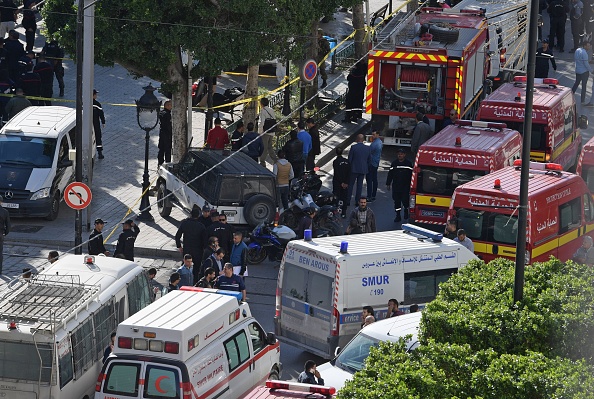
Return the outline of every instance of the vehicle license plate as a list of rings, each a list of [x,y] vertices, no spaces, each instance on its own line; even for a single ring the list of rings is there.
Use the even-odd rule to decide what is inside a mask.
[[[2,203],[2,206],[6,208],[18,209],[19,208],[19,204],[17,203]]]

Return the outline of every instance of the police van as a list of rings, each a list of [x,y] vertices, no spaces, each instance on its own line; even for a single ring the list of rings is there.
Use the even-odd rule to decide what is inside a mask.
[[[411,180],[410,197],[410,221],[418,225],[439,225],[442,231],[445,224],[452,193],[457,186],[504,167],[513,165],[514,160],[519,159],[522,146],[522,137],[518,131],[507,129],[504,123],[458,120],[452,125],[447,126],[420,146],[415,161]]]
[[[0,193],[4,199],[3,207],[7,208],[11,216],[28,217],[44,217],[49,220],[56,220],[65,187],[75,179],[75,163],[70,157],[71,150],[75,150],[75,136],[76,114],[75,109],[61,106],[30,106],[20,112],[0,129]],[[95,148],[94,134],[91,134],[92,142],[92,157],[94,156]]]
[[[528,208],[526,234],[526,263],[530,264],[536,261],[546,261],[552,256],[563,261],[569,260],[582,243],[581,236],[588,235],[594,237],[594,199],[583,179],[578,175],[563,171],[560,164],[530,162],[530,170],[528,186]],[[458,216],[458,227],[465,229],[467,236],[473,241],[475,253],[486,262],[499,257],[515,260],[518,229],[518,212],[520,193],[521,160],[516,160],[514,167],[508,167],[479,178],[456,188],[449,211],[451,216]]]
[[[152,292],[147,275],[142,267],[131,261],[101,256],[72,255],[63,257],[31,278],[20,277],[10,282],[0,294],[0,398],[13,399],[88,399],[93,397],[96,378],[101,369],[103,354],[118,323],[151,303]]]
[[[106,362],[97,381],[95,399],[164,398],[219,398],[238,399],[268,379],[279,379],[281,371],[279,343],[271,332],[266,334],[261,326],[252,316],[248,304],[241,301],[241,293],[228,291],[183,287],[183,289],[169,293],[118,326],[114,350]]]
[[[280,341],[297,347],[327,359],[333,357],[337,346],[343,347],[362,328],[362,307],[368,305],[373,307],[378,318],[385,318],[389,299],[394,298],[404,305],[399,308],[406,313],[411,304],[418,304],[421,308],[436,297],[440,283],[476,257],[462,245],[429,230],[405,224],[403,230],[295,241],[289,242],[280,266],[277,285],[275,319],[275,331]]]

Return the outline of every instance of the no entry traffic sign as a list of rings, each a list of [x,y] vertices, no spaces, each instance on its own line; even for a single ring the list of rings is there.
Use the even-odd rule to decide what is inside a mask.
[[[73,182],[66,187],[64,194],[64,199],[67,205],[72,208],[76,210],[81,210],[87,207],[90,203],[92,198],[92,194],[90,188],[86,184],[79,182]]]
[[[301,69],[301,77],[302,81],[306,83],[310,83],[316,78],[318,71],[318,66],[315,60],[311,59],[305,61]]]

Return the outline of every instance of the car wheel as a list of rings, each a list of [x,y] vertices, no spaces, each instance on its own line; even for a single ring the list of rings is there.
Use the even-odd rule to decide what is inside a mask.
[[[276,209],[274,201],[268,196],[261,194],[257,194],[247,200],[244,209],[244,213],[246,221],[250,226],[254,227],[263,222],[272,222]]]
[[[55,220],[58,216],[59,212],[60,198],[60,193],[57,191],[52,198],[50,205],[50,212],[46,218],[46,219],[51,221]]]
[[[284,225],[294,230],[295,230],[297,226],[297,222],[294,214],[291,210],[287,210],[282,213],[280,217],[279,224]]]
[[[170,215],[172,208],[171,202],[169,197],[165,198],[166,195],[168,194],[166,188],[165,183],[161,182],[158,187],[157,194],[157,201],[158,199],[157,205],[158,211],[161,217],[167,217]]]
[[[279,376],[278,370],[274,369],[272,369],[268,377],[268,380],[279,380],[280,378],[280,374]]]
[[[247,261],[248,263],[253,265],[262,263],[266,258],[267,254],[267,253],[266,249],[262,248],[259,250],[255,248],[249,248],[247,254]]]

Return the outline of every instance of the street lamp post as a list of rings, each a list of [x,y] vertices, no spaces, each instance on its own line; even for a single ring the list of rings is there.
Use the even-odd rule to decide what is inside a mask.
[[[150,84],[143,88],[145,92],[139,100],[136,100],[137,114],[137,120],[139,127],[145,131],[145,162],[142,187],[142,197],[140,205],[140,212],[136,220],[147,221],[152,221],[154,220],[150,212],[150,207],[148,195],[149,181],[148,163],[149,153],[149,133],[157,126],[159,119],[158,117],[161,103],[154,94],[155,88]]]

